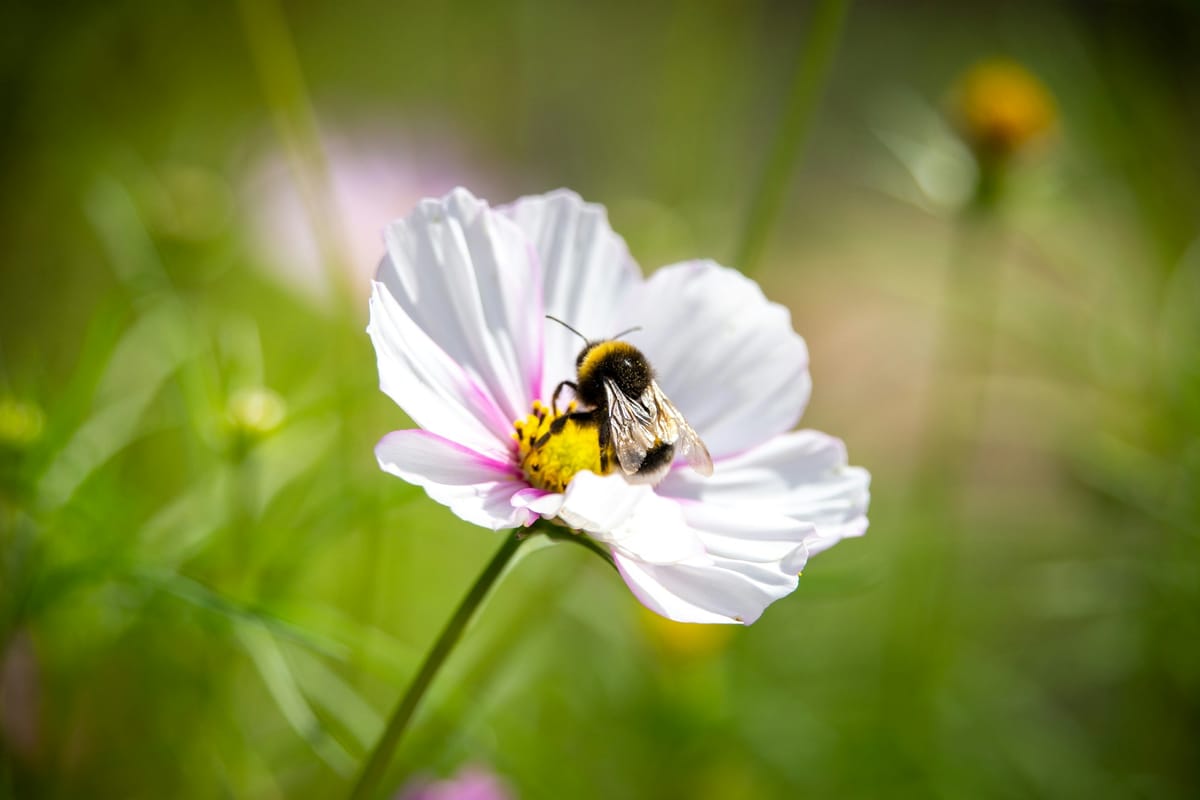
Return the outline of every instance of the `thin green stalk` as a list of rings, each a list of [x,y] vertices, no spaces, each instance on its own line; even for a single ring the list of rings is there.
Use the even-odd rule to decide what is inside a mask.
[[[280,0],[240,0],[239,8],[251,59],[318,250],[321,265],[333,296],[336,321],[327,350],[330,358],[333,392],[341,418],[354,418],[355,390],[359,383],[355,369],[366,346],[362,334],[366,304],[352,278],[349,244],[335,197],[331,166],[320,135],[317,117],[306,83],[296,45]],[[377,601],[381,579],[381,529],[374,525],[367,531],[362,552],[362,616],[369,621],[378,617]],[[336,459],[341,462],[333,472],[345,496],[350,493],[346,476],[353,473],[346,455],[353,451],[348,426],[339,426],[340,447],[336,448]]]
[[[504,543],[481,573],[435,642],[413,681],[398,704],[363,768],[350,795],[351,800],[363,800],[372,797],[385,773],[395,748],[406,730],[418,705],[438,672],[490,590],[510,562],[520,545],[529,536],[509,533]]]
[[[850,4],[849,0],[819,0],[816,4],[802,45],[784,115],[779,126],[750,207],[733,263],[747,275],[757,267],[769,233],[779,214],[790,179],[797,165],[841,35]]]
[[[998,183],[991,180],[980,186],[975,202],[960,213],[946,270],[922,447],[916,458],[909,498],[909,517],[919,521],[905,537],[907,543],[893,564],[893,589],[879,707],[885,718],[880,730],[890,737],[903,730],[905,767],[925,775],[939,774],[943,753],[938,746],[942,722],[937,713],[939,688],[957,655],[956,627],[957,595],[960,591],[963,532],[969,522],[963,502],[985,408],[987,378],[991,371],[994,319],[999,294],[1001,234],[996,205]]]
[[[253,63],[315,237],[323,266],[340,310],[353,316],[355,300],[345,261],[348,256],[344,236],[334,204],[330,171],[294,42],[278,0],[242,0],[239,5]]]
[[[982,421],[988,376],[991,372],[995,321],[1002,269],[1003,232],[994,207],[987,202],[970,206],[961,212],[956,228],[944,279],[942,306],[935,341],[932,384],[928,393],[925,420],[927,431],[918,463],[918,480],[933,480],[944,488],[961,489],[962,477],[966,473]]]
[[[616,571],[616,566],[610,551],[585,534],[570,530],[554,524],[540,521],[532,529],[545,534],[550,540],[572,543],[583,547],[599,557]]]

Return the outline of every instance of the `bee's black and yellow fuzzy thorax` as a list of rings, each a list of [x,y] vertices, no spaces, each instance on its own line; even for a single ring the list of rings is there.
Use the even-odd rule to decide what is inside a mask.
[[[604,406],[606,401],[604,379],[614,382],[623,393],[630,397],[639,397],[646,389],[654,378],[653,372],[646,358],[633,345],[617,340],[607,340],[588,344],[580,353],[577,359],[577,376],[578,382],[577,395],[581,403],[594,408]]]

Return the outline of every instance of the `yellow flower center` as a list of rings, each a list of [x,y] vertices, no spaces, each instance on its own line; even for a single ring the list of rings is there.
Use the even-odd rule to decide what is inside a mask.
[[[570,417],[576,410],[576,402],[571,402],[565,410],[556,414],[539,401],[534,401],[531,414],[523,419],[515,421],[513,438],[518,442],[518,454],[522,470],[530,485],[551,492],[563,492],[576,473],[587,470],[601,475],[611,471],[610,459],[602,459],[598,428],[588,420]]]

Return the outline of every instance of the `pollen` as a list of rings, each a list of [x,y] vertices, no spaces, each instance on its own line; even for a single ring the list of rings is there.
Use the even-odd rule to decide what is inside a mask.
[[[576,473],[587,470],[601,475],[611,471],[610,459],[602,457],[598,429],[586,419],[572,417],[578,408],[573,400],[564,411],[556,413],[539,401],[534,401],[531,415],[515,422],[513,437],[518,443],[518,455],[522,470],[530,485],[551,492],[563,492]]]

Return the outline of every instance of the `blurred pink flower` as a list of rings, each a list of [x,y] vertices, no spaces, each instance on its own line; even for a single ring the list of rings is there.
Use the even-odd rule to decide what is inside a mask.
[[[396,208],[412,207],[423,197],[439,195],[469,180],[474,185],[486,185],[485,170],[471,163],[460,147],[444,137],[433,143],[414,137],[372,134],[329,138],[324,148],[335,219],[330,221],[345,250],[333,268],[350,270],[349,281],[355,296],[366,289],[385,251],[376,221],[390,217]],[[252,247],[257,262],[287,287],[296,290],[317,303],[333,294],[328,273],[330,265],[324,264],[316,231],[291,163],[280,153],[267,158],[254,173],[246,188],[252,211]]]
[[[403,789],[395,796],[395,800],[510,800],[514,797],[503,780],[482,766],[466,766],[451,778],[434,782],[427,782],[417,779]]]

